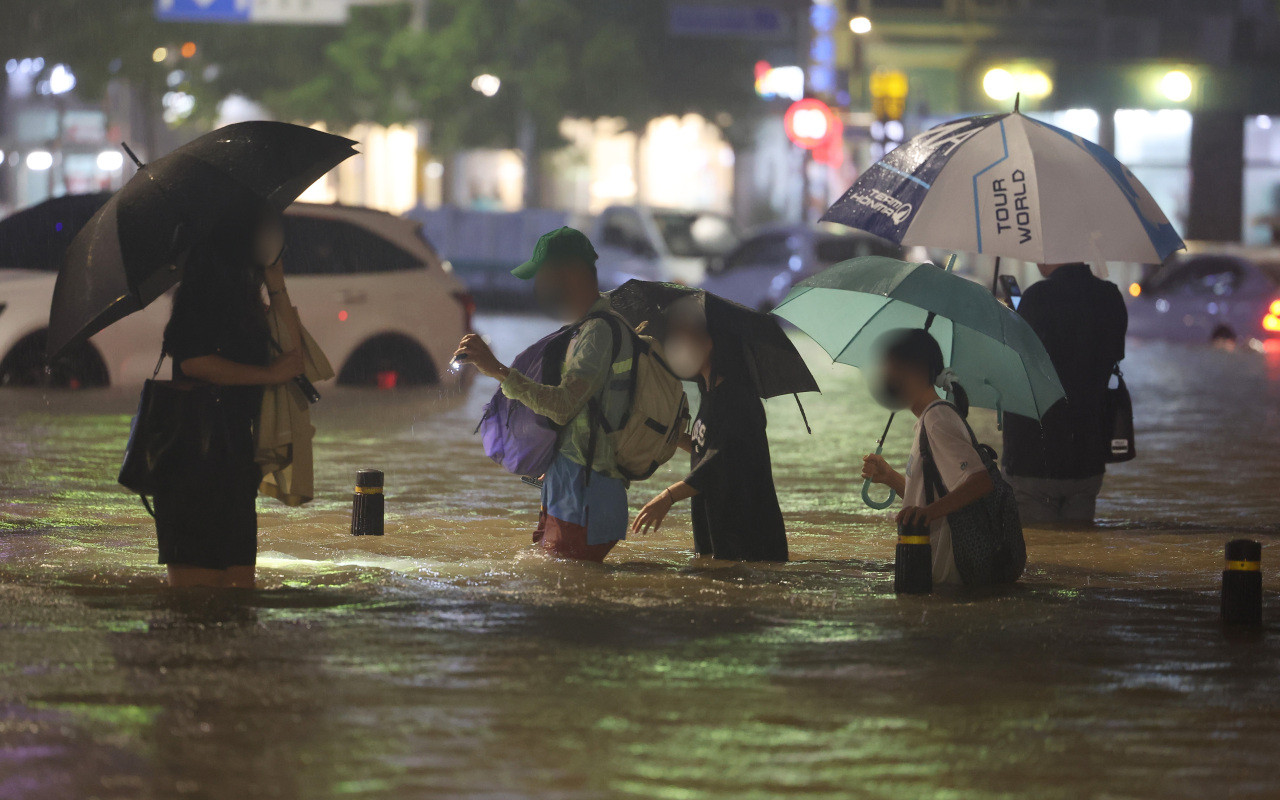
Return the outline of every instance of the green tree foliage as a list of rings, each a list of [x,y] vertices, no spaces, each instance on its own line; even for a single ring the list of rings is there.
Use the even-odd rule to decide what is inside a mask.
[[[713,119],[723,113],[738,116],[757,106],[752,90],[752,66],[758,58],[795,58],[784,45],[782,55],[750,40],[674,38],[667,32],[667,3],[656,0],[431,0],[426,26],[414,28],[408,3],[355,7],[345,27],[162,23],[153,18],[153,0],[5,0],[7,25],[0,27],[0,60],[38,55],[69,64],[79,77],[82,96],[93,97],[114,76],[162,91],[169,73],[180,68],[186,79],[180,88],[198,97],[197,110],[207,121],[220,98],[233,91],[261,101],[281,118],[324,120],[337,126],[363,121],[389,123],[431,120],[433,146],[443,150],[476,145],[513,146],[522,118],[531,121],[543,146],[556,142],[556,123],[565,116],[620,116],[637,125],[658,114],[699,112]],[[157,46],[176,47],[189,40],[198,44],[197,56],[156,65],[150,57]],[[495,97],[485,97],[471,88],[472,79],[483,72],[499,76],[503,85]]]

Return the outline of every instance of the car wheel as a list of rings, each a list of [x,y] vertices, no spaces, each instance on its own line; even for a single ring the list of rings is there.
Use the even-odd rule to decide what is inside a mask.
[[[1210,343],[1216,345],[1231,343],[1235,343],[1238,338],[1234,330],[1226,325],[1217,325],[1210,334]]]
[[[87,343],[82,343],[50,365],[46,358],[46,331],[41,331],[29,335],[20,340],[0,363],[0,386],[13,387],[42,387],[75,389],[103,387],[108,385],[109,381],[106,367],[95,348]]]
[[[338,376],[338,384],[345,385],[377,387],[383,389],[432,385],[438,381],[438,374],[430,357],[420,345],[406,337],[394,335],[377,336],[363,344],[347,359]]]

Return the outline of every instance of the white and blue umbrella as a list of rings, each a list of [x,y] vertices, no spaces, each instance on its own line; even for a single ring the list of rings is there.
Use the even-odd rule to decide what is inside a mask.
[[[966,118],[939,125],[905,142],[867,170],[821,219],[864,230],[904,245],[921,245],[1047,264],[1083,261],[1116,261],[1158,263],[1185,245],[1152,197],[1128,169],[1102,147],[1068,131],[1014,113]]]

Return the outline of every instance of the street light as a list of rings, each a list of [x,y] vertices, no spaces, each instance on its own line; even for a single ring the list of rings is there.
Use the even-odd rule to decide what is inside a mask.
[[[98,169],[104,172],[114,172],[121,169],[123,165],[123,155],[119,152],[115,150],[103,150],[97,155],[96,164]]]
[[[855,34],[863,35],[869,33],[872,28],[871,20],[865,16],[856,16],[851,19],[849,25],[851,31]]]
[[[984,75],[982,84],[984,91],[992,100],[999,101],[1007,100],[1013,96],[1017,90],[1017,81],[1011,72],[1002,68],[995,68],[990,70]]]
[[[500,89],[501,81],[498,77],[487,73],[476,76],[471,83],[471,88],[481,94],[487,97],[492,97],[496,95]]]
[[[168,57],[168,49],[165,47],[157,47],[152,54],[152,58],[153,62],[158,63],[165,61]]]
[[[1179,70],[1171,70],[1162,77],[1159,84],[1160,91],[1170,101],[1180,103],[1186,100],[1191,96],[1193,88],[1192,80],[1186,72]]]
[[[50,152],[43,150],[36,150],[28,154],[26,158],[26,165],[29,170],[36,171],[44,171],[48,170],[52,167],[54,160],[53,156]]]

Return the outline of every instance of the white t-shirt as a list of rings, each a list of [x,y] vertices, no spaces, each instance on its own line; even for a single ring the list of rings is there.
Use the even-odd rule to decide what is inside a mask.
[[[930,405],[916,422],[912,447],[905,471],[904,505],[924,507],[926,503],[926,482],[920,454],[920,433],[923,426],[927,432],[934,461],[949,493],[978,471],[985,471],[985,466],[973,445],[965,423],[954,409],[942,400]],[[933,521],[930,526],[933,567],[933,581],[937,584],[961,584],[961,578],[956,568],[951,542],[951,534],[946,518]]]

